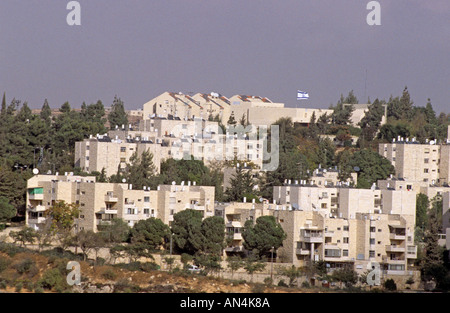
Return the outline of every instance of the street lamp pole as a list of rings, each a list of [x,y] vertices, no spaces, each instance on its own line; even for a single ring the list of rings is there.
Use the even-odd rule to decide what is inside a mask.
[[[272,247],[271,254],[271,275],[270,277],[272,282],[273,272],[273,259],[274,247]]]
[[[172,239],[173,233],[171,233],[170,240],[170,257],[172,257]]]

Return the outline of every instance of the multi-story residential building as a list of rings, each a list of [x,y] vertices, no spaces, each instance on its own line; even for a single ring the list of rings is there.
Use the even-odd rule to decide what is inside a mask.
[[[107,177],[117,173],[118,168],[124,169],[132,156],[136,151],[139,156],[145,151],[150,151],[153,156],[153,163],[156,167],[156,171],[159,172],[161,160],[161,144],[155,143],[147,138],[138,138],[126,139],[112,138],[107,135],[100,135],[75,143],[75,167],[81,168],[81,170],[91,173],[95,171],[100,172],[104,169]]]
[[[166,117],[170,116],[177,117],[181,119],[190,119],[197,117],[207,120],[217,116],[223,124],[226,124],[232,113],[236,121],[244,117],[247,123],[254,125],[271,125],[279,119],[285,117],[290,117],[294,123],[298,123],[306,125],[310,123],[313,113],[316,119],[325,114],[329,115],[334,111],[329,109],[301,108],[286,107],[284,103],[278,103],[272,101],[266,97],[243,95],[235,95],[229,98],[214,92],[209,94],[199,93],[189,95],[179,92],[164,92],[143,105],[143,111],[142,115],[144,120],[154,117]],[[369,106],[365,104],[356,105],[351,117],[352,121],[355,125],[363,118]],[[385,122],[385,117],[383,117],[382,124]]]
[[[273,205],[266,203],[244,202],[234,202],[230,203],[222,203],[215,206],[215,215],[224,218],[227,238],[230,239],[227,246],[224,251],[226,255],[231,255],[245,252],[243,244],[244,241],[242,235],[243,228],[248,220],[256,221],[259,216],[272,215],[272,211],[271,209]]]
[[[416,196],[416,192],[405,190],[382,189],[374,188],[368,189],[350,188],[346,186],[330,187],[322,188],[315,186],[292,184],[287,184],[283,186],[274,186],[273,191],[273,199],[278,204],[288,205],[295,210],[312,211],[318,211],[331,217],[340,218],[354,218],[358,213],[399,214],[415,215]]]
[[[379,144],[379,154],[383,156],[389,160],[395,168],[395,178],[413,182],[420,182],[421,186],[434,185],[448,185],[450,169],[450,146],[446,144],[436,144],[436,141],[431,141],[426,144],[420,144],[414,138],[410,140],[407,138],[398,138],[395,142]]]
[[[413,263],[417,256],[417,248],[414,244],[414,224],[411,216],[405,216],[397,214],[380,214],[358,213],[352,218],[331,218],[322,212],[316,211],[284,210],[276,210],[272,212],[287,234],[287,239],[283,242],[283,246],[277,250],[278,258],[283,262],[292,263],[297,266],[305,266],[308,262],[322,260],[326,262],[328,268],[338,268],[348,266],[360,273],[366,272],[370,265],[376,261],[387,274],[405,275],[408,271],[415,270]]]
[[[217,115],[222,120],[229,117],[229,100],[225,97],[216,93],[206,94],[198,93],[192,96],[187,94],[170,92],[164,92],[164,93],[147,102],[143,106],[143,119],[145,120],[155,116],[166,117],[170,115],[176,117],[183,119],[190,119],[198,117],[206,120]]]
[[[309,178],[307,182],[312,185],[320,187],[324,187],[337,186],[341,184],[346,185],[353,186],[357,186],[357,172],[350,173],[350,177],[344,181],[339,180],[339,171],[336,167],[332,168],[326,169],[319,167],[318,169],[314,170],[312,174]]]
[[[80,215],[76,222],[77,229],[83,229],[97,231],[99,226],[110,223],[113,218],[123,218],[131,227],[139,220],[154,217],[160,219],[169,226],[175,214],[185,209],[192,209],[202,211],[204,217],[213,216],[214,212],[214,187],[202,186],[197,186],[193,183],[189,182],[178,185],[160,185],[156,191],[146,187],[141,190],[135,190],[132,185],[124,183],[120,184],[114,183],[101,183],[95,182],[95,177],[88,177],[74,176],[70,174],[64,175],[36,175],[29,179],[28,183],[26,224],[36,229],[42,226],[46,220],[44,212],[58,201],[62,201],[79,205]]]
[[[413,263],[417,253],[417,248],[414,244],[416,192],[407,190],[381,189],[376,188],[366,189],[358,189],[345,186],[320,188],[316,186],[287,185],[274,187],[274,200],[279,206],[275,207],[275,214],[288,235],[286,242],[280,250],[279,255],[287,258],[286,262],[292,262],[298,265],[304,265],[307,260],[326,260],[330,267],[354,266],[358,270],[365,271],[368,263],[372,261],[378,262],[390,274],[404,274],[406,269],[413,269]]]

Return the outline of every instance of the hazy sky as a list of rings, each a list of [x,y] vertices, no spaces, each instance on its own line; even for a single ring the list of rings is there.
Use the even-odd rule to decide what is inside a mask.
[[[66,22],[68,0],[0,0],[0,92],[6,91],[8,102],[14,97],[28,102],[31,108],[40,108],[47,97],[51,107],[58,108],[66,100],[74,107],[80,107],[82,102],[91,103],[101,99],[105,106],[110,106],[115,95],[120,96],[128,109],[142,108],[142,104],[165,91],[184,92],[217,92],[229,97],[236,94],[259,95],[290,106],[326,108],[353,89],[360,102],[375,98],[388,99],[390,95],[399,96],[406,85],[416,105],[424,106],[429,97],[436,111],[450,113],[450,0],[381,0],[381,26],[369,26],[366,22],[368,0],[108,0],[81,0],[81,26],[69,26]],[[297,89],[309,92],[310,100],[296,101]]]

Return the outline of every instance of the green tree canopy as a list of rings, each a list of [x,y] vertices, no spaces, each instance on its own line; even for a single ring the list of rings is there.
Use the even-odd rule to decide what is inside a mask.
[[[173,234],[173,243],[175,244],[175,248],[181,252],[187,253],[193,255],[198,251],[202,249],[204,241],[202,230],[202,213],[195,210],[187,209],[174,214],[172,225],[171,227]]]
[[[377,153],[369,149],[361,149],[363,150],[356,151],[353,155],[350,163],[352,168],[359,167],[358,176],[358,180],[357,187],[362,188],[369,188],[375,183],[379,180],[387,179],[391,174],[395,174],[395,170],[393,166],[390,161],[385,158]]]
[[[4,197],[0,197],[0,223],[2,223],[9,222],[12,218],[16,216],[17,212],[14,206],[9,203],[8,199]]]
[[[225,223],[223,218],[218,216],[213,216],[207,218],[203,220],[201,226],[201,230],[204,240],[202,250],[204,253],[208,253],[217,255],[221,255],[222,251],[225,246]]]
[[[139,221],[132,227],[131,232],[131,243],[140,243],[145,245],[151,250],[158,250],[164,243],[166,241],[170,238],[170,228],[159,219],[153,217],[148,219]]]
[[[119,97],[115,96],[111,108],[111,110],[108,116],[108,120],[110,125],[110,128],[113,129],[117,126],[121,128],[123,124],[126,127],[128,127],[128,117],[123,102]]]
[[[275,217],[271,216],[262,216],[257,218],[255,223],[251,220],[246,221],[242,234],[244,241],[244,246],[247,250],[256,252],[261,257],[270,255],[272,248],[277,249],[282,246],[283,242],[287,235],[286,234],[279,223],[277,223]]]

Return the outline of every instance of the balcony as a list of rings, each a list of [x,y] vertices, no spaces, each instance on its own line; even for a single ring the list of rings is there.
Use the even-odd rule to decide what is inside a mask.
[[[390,239],[393,240],[406,240],[406,236],[405,234],[397,233],[390,233]]]
[[[28,224],[40,224],[45,222],[46,221],[46,217],[39,217],[35,218],[29,218],[28,220]]]
[[[112,224],[112,221],[110,220],[97,220],[96,223],[97,226],[101,226],[110,225]]]
[[[31,200],[43,200],[44,198],[44,189],[41,187],[37,187],[35,188],[29,188],[28,191],[28,199]]]
[[[42,194],[29,194],[28,197],[29,200],[44,200],[44,195]]]
[[[399,258],[401,257],[391,258],[387,257],[383,257],[382,259],[384,263],[395,265],[404,265],[405,263],[405,259]]]
[[[407,252],[406,257],[412,259],[418,258],[417,257],[417,246],[407,246],[407,250],[406,250]]]
[[[28,209],[29,211],[34,212],[42,212],[46,211],[46,207],[42,205],[37,205],[35,206],[29,206]]]
[[[190,204],[190,209],[195,210],[199,210],[203,211],[205,210],[205,206],[201,206],[196,204]]]
[[[307,249],[297,248],[296,250],[296,254],[299,255],[310,255],[311,253],[311,251]]]
[[[404,246],[394,245],[386,245],[386,252],[398,252],[403,253],[405,252],[405,248]]]
[[[118,214],[118,213],[117,209],[105,208],[101,208],[99,212],[97,212],[95,213],[102,214]]]
[[[110,195],[109,193],[105,195],[105,202],[110,202],[114,203],[118,202],[118,198],[113,195],[112,192]]]
[[[229,221],[228,223],[227,221],[226,227],[228,227],[241,228],[242,226],[241,222],[239,221]]]
[[[323,237],[322,232],[313,232],[305,230],[304,229],[301,233],[301,241],[309,243],[322,243],[323,241]]]
[[[244,247],[242,246],[235,246],[231,247],[226,247],[225,250],[227,252],[242,252],[244,251]]]
[[[243,240],[242,234],[240,233],[234,233],[233,236],[233,240]]]
[[[140,220],[140,218],[138,214],[124,214],[123,219],[126,220],[131,221],[135,221]]]

